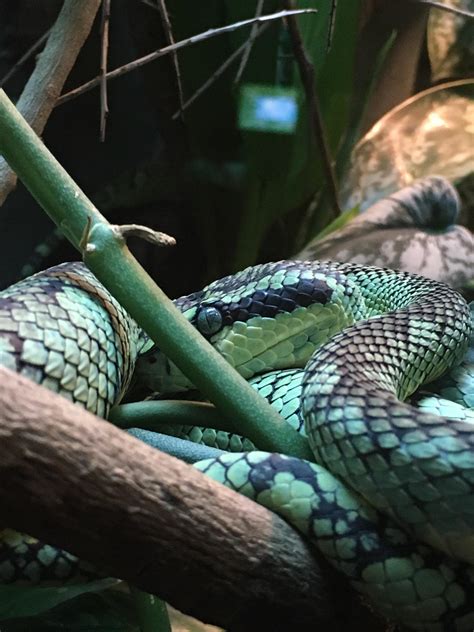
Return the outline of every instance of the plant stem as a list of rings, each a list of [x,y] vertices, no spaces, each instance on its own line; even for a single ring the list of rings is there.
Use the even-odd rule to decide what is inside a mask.
[[[161,400],[157,401],[148,401],[129,403],[114,407],[110,412],[108,419],[117,426],[123,428],[137,427],[155,431],[157,425],[161,424],[179,424],[201,426],[232,432],[238,432],[232,421],[224,418],[215,407],[210,404],[202,402],[171,400]]]
[[[272,14],[255,17],[250,19],[241,21],[215,29],[210,29],[204,32],[174,43],[162,48],[113,70],[106,74],[107,80],[111,80],[121,76],[155,60],[162,56],[167,55],[183,48],[205,40],[255,23],[262,24],[268,21],[281,19],[291,15],[296,15],[312,13],[317,13],[316,9],[307,8],[298,10],[280,11]],[[57,101],[56,105],[60,105],[94,88],[99,85],[101,80],[100,75],[93,79],[61,96]]]
[[[183,316],[173,303],[153,281],[128,250],[124,237],[119,228],[108,223],[26,123],[4,92],[0,89],[0,151],[39,203],[77,249],[83,253],[85,263],[111,293],[189,379],[225,416],[234,420],[241,433],[265,450],[281,452],[303,458],[312,459],[307,441],[288,425],[283,419],[212,347]]]

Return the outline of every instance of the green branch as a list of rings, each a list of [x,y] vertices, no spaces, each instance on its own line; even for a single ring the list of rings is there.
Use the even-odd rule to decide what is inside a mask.
[[[35,198],[75,247],[82,252],[86,264],[111,293],[178,367],[225,416],[234,420],[241,433],[266,450],[282,452],[303,458],[312,459],[307,441],[292,429],[281,417],[211,346],[183,316],[170,300],[146,273],[129,251],[121,231],[108,223],[26,123],[2,89],[0,95],[0,151]]]
[[[125,429],[135,427],[156,431],[158,425],[182,425],[203,426],[235,433],[239,432],[232,421],[223,417],[213,405],[203,402],[172,400],[159,400],[155,401],[146,401],[130,403],[113,407],[107,419],[117,426]]]

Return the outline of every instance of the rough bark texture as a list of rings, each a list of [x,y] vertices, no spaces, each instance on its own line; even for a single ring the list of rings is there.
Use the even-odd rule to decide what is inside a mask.
[[[329,621],[337,630],[342,616],[347,617],[349,608],[345,607],[343,615],[334,613],[335,596],[327,568],[323,580],[319,565],[306,545],[290,527],[275,515],[245,498],[217,484],[189,466],[136,440],[131,436],[21,376],[0,366],[0,522],[66,549],[104,569],[108,574],[125,579],[145,591],[158,594],[176,607],[201,619],[235,630],[304,630]],[[338,592],[338,600],[348,597]]]
[[[65,0],[64,4],[48,39],[45,49],[40,55],[35,69],[27,83],[17,104],[18,109],[37,134],[41,134],[57,99],[83,45],[89,34],[101,0]],[[0,205],[4,202],[9,193],[13,190],[16,184],[16,176],[2,157],[0,157]]]

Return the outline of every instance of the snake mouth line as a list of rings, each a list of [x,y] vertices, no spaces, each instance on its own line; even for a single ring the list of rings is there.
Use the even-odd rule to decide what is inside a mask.
[[[263,319],[254,324],[250,321],[241,326],[242,333],[234,332],[215,344],[216,348],[234,367],[246,379],[270,370],[288,368],[302,368],[317,349],[346,327],[352,324],[336,305],[324,306],[318,304],[310,308],[301,308],[299,315],[296,310],[291,317],[283,313],[279,319]],[[248,328],[256,329],[252,336],[248,335]]]

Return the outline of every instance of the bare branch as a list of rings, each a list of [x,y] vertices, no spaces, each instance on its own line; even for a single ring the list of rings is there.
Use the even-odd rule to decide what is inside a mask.
[[[234,85],[239,83],[249,58],[253,44],[257,36],[258,32],[258,24],[253,24],[249,37],[245,45],[245,48],[238,71],[234,80]],[[262,14],[263,8],[263,4],[264,0],[258,0],[256,9],[255,16],[258,17]]]
[[[0,517],[2,523],[70,551],[114,577],[122,578],[144,591],[157,594],[181,610],[233,630],[311,629],[319,624],[338,630],[334,597],[341,598],[341,586],[329,587],[307,545],[285,522],[264,508],[210,480],[194,468],[149,446],[22,376],[0,367]]]
[[[163,56],[185,47],[201,42],[205,40],[252,24],[256,22],[261,23],[294,15],[316,13],[317,9],[301,9],[299,10],[286,10],[271,14],[238,22],[215,29],[211,29],[153,52],[107,73],[107,80],[114,79],[134,70]],[[96,77],[90,81],[63,95],[58,99],[56,104],[60,105],[96,87],[100,82],[100,77]]]
[[[84,0],[80,2],[73,0],[66,0],[52,29],[44,50],[41,54],[35,69],[27,83],[17,104],[18,109],[37,134],[41,134],[80,50],[90,31],[101,0]],[[4,159],[0,157],[0,206],[16,185],[16,177]]]
[[[318,97],[316,92],[315,83],[316,82],[314,68],[307,54],[295,16],[293,15],[287,17],[287,22],[292,42],[294,54],[299,67],[300,76],[305,91],[308,104],[310,123],[317,143],[320,150],[323,166],[326,176],[326,183],[334,211],[337,216],[341,214],[337,185],[336,176],[328,141],[327,140]],[[284,0],[284,4],[288,9],[292,9],[294,5],[293,0]]]
[[[244,54],[248,46],[248,41],[246,41],[231,54],[208,79],[203,83],[183,105],[183,110],[185,110],[211,86],[225,71],[240,55]],[[257,27],[257,31],[254,37],[254,39],[261,35],[269,25],[268,22]],[[180,112],[179,111],[173,114],[172,119],[174,120],[179,116]]]
[[[422,51],[426,35],[427,22],[429,15],[429,7],[424,4],[408,2],[401,13],[398,5],[387,6],[385,19],[389,20],[392,28],[396,28],[396,36],[385,57],[377,74],[377,78],[373,87],[369,94],[360,123],[359,133],[361,137],[384,115],[400,103],[414,94],[419,59]]]
[[[24,54],[12,67],[4,76],[0,81],[0,88],[4,86],[4,85],[19,69],[45,42],[49,36],[51,32],[51,28],[49,28]]]
[[[165,2],[165,0],[158,0],[158,4],[161,16],[165,29],[165,33],[168,44],[173,45],[175,41],[173,36],[171,24]],[[183,117],[183,104],[184,100],[182,87],[180,70],[177,52],[173,50],[172,54],[173,64],[177,82],[179,105],[181,117]]]
[[[132,236],[140,238],[160,247],[167,247],[176,245],[176,241],[174,237],[170,236],[165,233],[151,229],[149,227],[136,224],[124,224],[120,225],[114,225],[114,229],[125,238]]]
[[[109,111],[108,107],[107,90],[107,80],[106,76],[107,72],[107,62],[109,42],[110,4],[110,0],[102,0],[101,36],[101,54],[100,77],[100,101],[101,105],[100,124],[100,141],[104,143],[105,139],[106,119]]]
[[[326,52],[329,52],[331,48],[334,34],[335,23],[337,10],[337,0],[332,0],[331,3],[328,32],[327,47]]]

